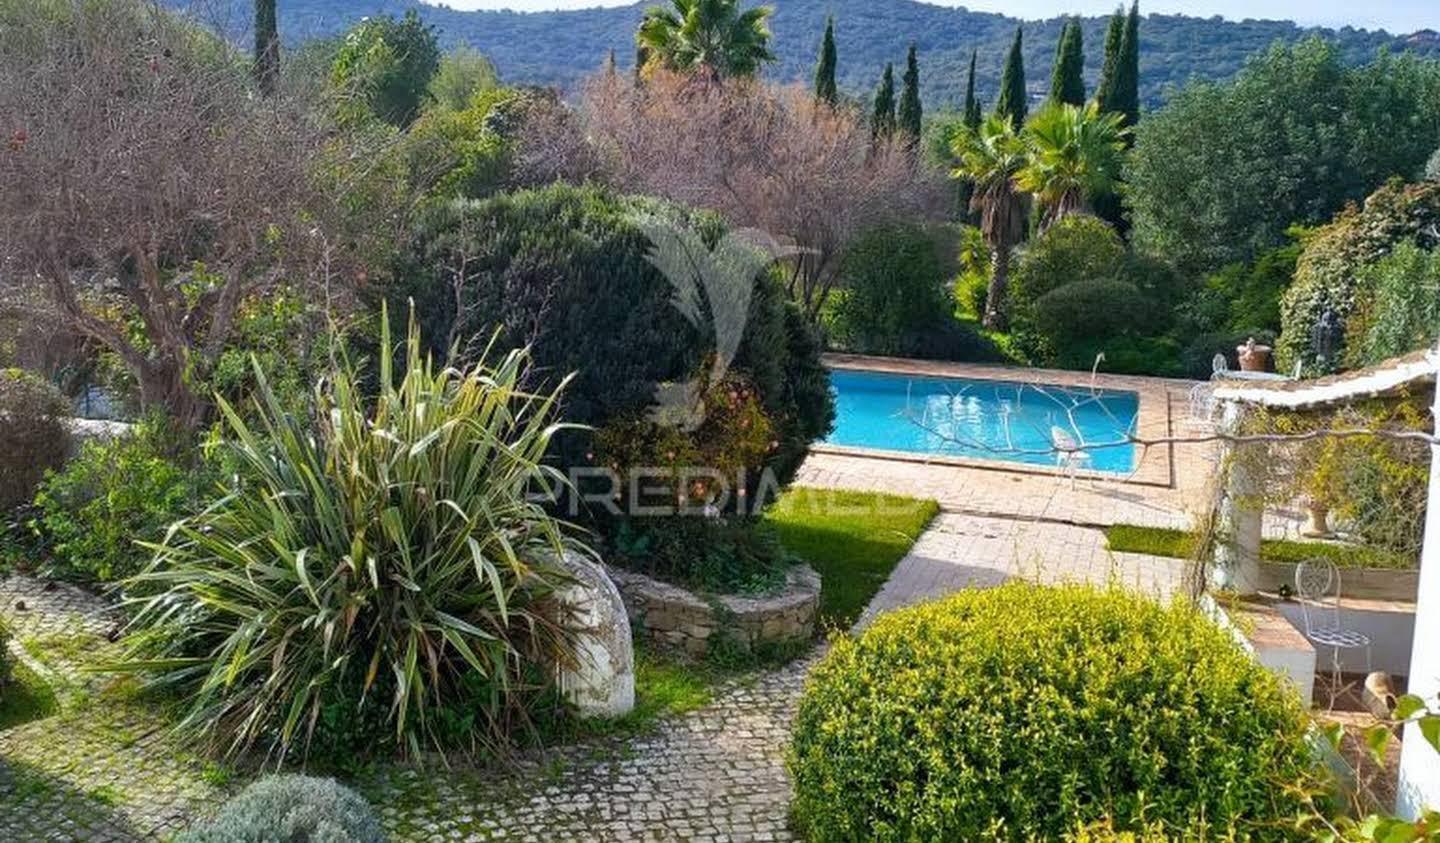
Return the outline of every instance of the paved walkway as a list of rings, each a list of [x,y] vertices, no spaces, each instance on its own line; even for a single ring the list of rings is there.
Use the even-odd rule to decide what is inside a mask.
[[[507,772],[422,772],[390,768],[358,781],[398,841],[473,840],[787,840],[789,788],[783,764],[791,717],[810,659],[720,691],[712,704],[627,743],[592,743],[552,752]],[[55,672],[67,695],[63,714],[0,733],[0,840],[117,841],[162,839],[219,803],[236,786],[168,738],[155,714],[132,705],[74,669],[79,660],[106,648],[116,621],[93,596],[62,586],[48,590],[36,580],[20,577],[0,582],[0,614]],[[1175,486],[1083,481],[1074,489],[1052,476],[822,454],[813,455],[801,471],[801,485],[886,491],[938,499],[944,511],[897,568],[860,622],[877,613],[963,588],[993,585],[1015,575],[1046,581],[1116,582],[1163,597],[1185,586],[1185,566],[1181,561],[1105,551],[1102,525],[1122,523],[1185,528],[1199,507],[1215,463],[1197,446],[1188,454],[1177,448]]]

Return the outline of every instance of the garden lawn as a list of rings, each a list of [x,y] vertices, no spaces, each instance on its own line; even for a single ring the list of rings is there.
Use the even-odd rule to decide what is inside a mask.
[[[1340,568],[1414,569],[1418,561],[1386,550],[1371,547],[1311,541],[1262,540],[1261,561],[1276,563],[1297,563],[1310,559],[1327,559]],[[1192,532],[1159,528],[1118,525],[1106,529],[1107,549],[1118,552],[1130,552],[1185,559],[1193,558],[1197,536]]]
[[[775,527],[785,548],[819,572],[822,578],[820,623],[846,629],[851,626],[940,509],[935,501],[866,492],[794,488],[784,495],[768,512],[766,518]]]

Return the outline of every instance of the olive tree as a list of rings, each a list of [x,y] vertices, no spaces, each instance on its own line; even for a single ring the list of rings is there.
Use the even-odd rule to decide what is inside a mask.
[[[162,408],[183,428],[202,424],[209,410],[202,383],[231,339],[242,303],[278,283],[306,284],[329,260],[319,164],[334,136],[314,119],[314,112],[283,96],[257,97],[245,54],[150,3],[122,0],[111,3],[53,4],[0,3],[0,181],[7,197],[0,205],[0,283],[8,302],[39,287],[64,325],[113,354],[134,379],[142,404]]]

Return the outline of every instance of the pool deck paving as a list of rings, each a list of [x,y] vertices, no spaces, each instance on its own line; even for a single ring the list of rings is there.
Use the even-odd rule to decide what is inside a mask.
[[[782,841],[796,839],[786,823],[790,790],[783,759],[794,708],[817,651],[785,667],[719,688],[711,704],[628,741],[590,742],[522,759],[513,767],[496,771],[422,771],[393,767],[364,775],[357,782],[397,841],[532,840],[536,841],[727,840]],[[1219,462],[1209,444],[1167,446],[1172,483],[1163,484],[1085,478],[1075,484],[1051,474],[817,451],[802,468],[796,485],[889,492],[939,500],[943,510],[897,567],[858,623],[865,624],[878,613],[969,587],[986,587],[1016,576],[1047,582],[1115,583],[1162,597],[1187,586],[1186,563],[1136,554],[1112,554],[1104,548],[1104,526],[1121,523],[1185,529],[1204,502]],[[236,785],[208,777],[204,763],[171,741],[153,711],[89,706],[0,732],[0,840],[162,840],[191,819],[209,813]],[[32,577],[0,579],[0,617],[32,643],[71,629],[102,643],[115,621],[104,601],[75,588],[50,586]],[[1185,385],[1161,381],[1170,416],[1189,398]],[[63,654],[57,661],[61,673],[70,670]]]

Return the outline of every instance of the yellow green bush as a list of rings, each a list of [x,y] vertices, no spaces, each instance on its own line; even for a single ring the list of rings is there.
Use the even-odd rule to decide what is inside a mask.
[[[1140,838],[1285,840],[1317,781],[1301,700],[1238,647],[1231,634],[1188,605],[1162,606],[1137,595],[1076,586],[1053,588],[1013,582],[995,589],[965,591],[944,600],[882,616],[858,638],[842,637],[812,672],[796,718],[790,765],[795,780],[794,819],[811,840],[1058,840],[1097,823],[1118,834],[1137,833]]]

